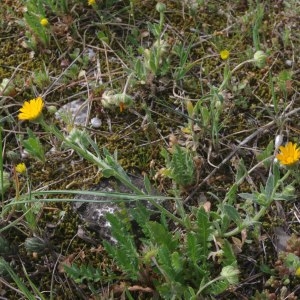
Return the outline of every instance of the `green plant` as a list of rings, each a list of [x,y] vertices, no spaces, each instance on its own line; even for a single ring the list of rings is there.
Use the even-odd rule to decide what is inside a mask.
[[[44,149],[39,139],[39,138],[34,135],[33,131],[28,128],[27,129],[28,139],[22,141],[24,148],[31,156],[36,158],[42,162],[44,163],[45,161],[45,156]]]
[[[135,210],[131,211],[132,216],[142,229],[144,236],[139,238],[142,243],[142,250],[138,250],[131,233],[124,228],[128,228],[122,221],[115,216],[109,214],[108,218],[111,222],[113,235],[117,242],[114,246],[105,241],[105,247],[107,251],[116,261],[128,278],[135,280],[145,272],[143,270],[152,270],[150,274],[151,278],[147,278],[153,281],[162,298],[167,299],[174,297],[188,299],[196,299],[200,295],[221,293],[231,284],[236,283],[238,274],[235,257],[229,243],[225,243],[222,254],[222,260],[224,263],[220,276],[214,277],[216,275],[213,271],[213,262],[208,259],[212,246],[213,225],[208,214],[202,208],[197,210],[195,221],[192,222],[193,230],[189,231],[184,239],[181,239],[179,232],[174,233],[169,230],[164,214],[160,221],[149,221],[150,216],[145,207],[139,205]]]
[[[10,174],[7,172],[3,170],[3,157],[2,152],[3,154],[2,137],[2,128],[0,125],[0,140],[1,138],[0,145],[0,182],[0,186],[1,200],[4,201],[4,195],[8,188],[10,187],[11,183],[10,178]]]
[[[170,47],[167,41],[163,36],[164,17],[166,8],[165,4],[158,2],[155,9],[159,12],[160,16],[159,24],[148,23],[149,31],[154,35],[155,41],[151,47],[152,48],[140,48],[140,51],[143,55],[143,62],[136,60],[134,67],[134,70],[138,77],[142,82],[148,77],[148,73],[158,76],[165,75],[169,71],[170,67],[170,62],[168,54],[169,47]]]
[[[76,283],[83,283],[84,281],[88,281],[97,282],[101,280],[104,277],[100,269],[87,265],[80,265],[80,266],[74,263],[70,266],[64,265],[64,269],[69,277],[73,279]]]
[[[36,1],[31,0],[26,2],[27,11],[24,15],[24,19],[26,23],[30,30],[31,31],[26,33],[28,38],[27,45],[34,50],[36,51],[37,41],[41,42],[45,47],[49,46],[50,42],[50,35],[47,26],[43,26],[41,23],[41,20],[46,17],[46,10],[44,5],[44,1],[40,0]]]
[[[166,163],[166,168],[163,172],[163,175],[172,179],[177,185],[184,187],[191,185],[195,183],[196,177],[196,173],[195,164],[193,160],[192,153],[186,149],[176,144],[172,146],[171,153],[171,158],[169,153],[166,149],[162,149],[161,154],[164,158]]]
[[[33,81],[40,89],[43,89],[49,85],[51,81],[50,80],[49,74],[48,74],[47,70],[43,71],[36,71],[34,72]]]
[[[190,53],[192,45],[192,41],[188,46],[182,43],[178,43],[174,45],[172,50],[179,59],[179,63],[176,67],[173,74],[173,77],[176,82],[182,80],[193,66],[194,66],[195,63],[190,63],[188,60]]]
[[[30,280],[24,268],[23,269],[25,275],[33,291],[33,293],[29,290],[18,275],[14,271],[4,258],[0,257],[0,274],[1,274],[6,271],[16,284],[19,289],[18,291],[21,295],[26,297],[26,299],[31,300],[35,300],[37,296],[38,297],[43,300],[45,300],[46,299],[43,294],[39,291],[38,287]]]
[[[254,21],[252,34],[253,38],[253,44],[255,48],[256,51],[260,50],[261,48],[259,34],[260,29],[262,25],[262,22],[264,14],[264,4],[260,3],[256,6],[255,13],[255,17]]]

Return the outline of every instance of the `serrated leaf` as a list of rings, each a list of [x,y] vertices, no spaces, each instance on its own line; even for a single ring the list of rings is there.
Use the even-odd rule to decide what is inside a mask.
[[[183,266],[183,260],[182,255],[181,255],[176,251],[171,254],[171,264],[174,270],[178,273],[182,270]]]
[[[130,213],[133,218],[143,230],[147,229],[147,225],[146,225],[149,220],[151,215],[151,211],[142,203],[139,200],[138,202],[137,200],[136,205],[132,210],[131,208]]]
[[[229,240],[225,240],[222,248],[223,252],[223,258],[222,262],[223,266],[230,265],[231,265],[235,266],[237,263],[235,255],[231,245],[228,241]]]
[[[178,243],[177,239],[174,239],[172,234],[161,224],[157,222],[151,221],[147,223],[148,230],[150,237],[151,241],[155,244],[159,245],[160,246],[165,245],[171,252],[175,250]]]
[[[212,284],[209,288],[209,292],[214,295],[218,295],[225,291],[229,286],[229,283],[225,280],[220,280]]]
[[[175,282],[176,282],[175,277],[176,279],[177,271],[176,273],[172,267],[171,254],[171,253],[167,246],[165,245],[164,245],[159,248],[159,249],[157,257],[158,257],[158,260],[160,267],[163,271],[164,276],[167,276],[168,278],[168,282],[169,280]]]
[[[198,232],[197,230],[198,235],[198,239],[201,246],[203,250],[203,254],[206,256],[208,254],[209,242],[209,237],[212,231],[211,225],[212,225],[210,221],[209,222],[208,212],[207,214],[202,206],[198,211],[197,216]]]
[[[89,265],[83,265],[79,266],[75,263],[70,266],[66,265],[63,266],[65,271],[67,275],[71,278],[78,284],[83,283],[83,281],[87,280],[88,281],[97,282],[102,279],[102,274],[100,269]]]

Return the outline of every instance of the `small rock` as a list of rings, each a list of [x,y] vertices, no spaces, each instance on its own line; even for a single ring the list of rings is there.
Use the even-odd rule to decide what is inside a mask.
[[[92,127],[98,129],[96,128],[100,128],[102,124],[102,120],[97,117],[95,117],[91,119],[91,125]]]
[[[103,239],[109,240],[110,242],[115,243],[116,241],[111,234],[111,226],[106,218],[106,214],[109,213],[113,214],[120,211],[120,201],[119,197],[115,202],[114,199],[106,197],[83,194],[78,194],[73,198],[78,199],[78,202],[73,202],[73,208],[79,215],[81,219],[85,222],[87,227],[97,233]],[[128,188],[114,179],[103,179],[98,186],[95,186],[92,191],[107,192],[132,193],[132,191]],[[144,182],[142,177],[137,176],[129,175],[133,184],[142,190],[143,190],[144,186]],[[130,208],[134,208],[136,205],[136,201],[125,201],[125,207]],[[145,205],[149,206],[149,209],[153,209],[149,203],[150,202],[143,201]],[[95,201],[93,202],[80,202],[81,199]],[[102,201],[109,201],[110,202],[104,202]],[[155,194],[155,191],[152,193]]]

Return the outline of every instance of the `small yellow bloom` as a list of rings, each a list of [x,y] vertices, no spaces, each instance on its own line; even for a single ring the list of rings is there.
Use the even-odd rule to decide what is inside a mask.
[[[25,163],[19,163],[18,166],[17,164],[15,168],[16,172],[17,172],[21,174],[25,172],[27,168],[26,167]]]
[[[297,162],[300,158],[300,150],[298,147],[297,149],[297,144],[293,144],[291,141],[284,146],[280,146],[279,149],[281,151],[280,153],[276,155],[276,157],[282,165],[292,165]]]
[[[40,24],[44,27],[46,27],[49,23],[48,19],[47,18],[43,18],[40,20]]]
[[[88,0],[88,5],[92,6],[96,4],[96,0]]]
[[[230,54],[230,52],[229,51],[225,49],[226,50],[222,50],[220,53],[220,56],[222,60],[227,60]]]
[[[300,277],[300,267],[298,267],[295,272],[295,275],[298,277]]]
[[[44,104],[43,100],[41,97],[37,97],[37,98],[29,100],[30,101],[25,101],[22,107],[19,111],[21,112],[18,115],[19,120],[27,120],[32,121],[37,119],[41,115]]]

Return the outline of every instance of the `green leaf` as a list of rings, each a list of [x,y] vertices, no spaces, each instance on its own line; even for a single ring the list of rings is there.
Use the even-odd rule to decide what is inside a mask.
[[[237,169],[237,171],[235,181],[237,182],[247,174],[247,170],[245,165],[243,159],[240,159],[239,162]]]
[[[106,43],[107,44],[109,44],[109,39],[107,35],[102,31],[98,31],[96,34],[99,40]]]
[[[278,182],[279,179],[280,181],[280,169],[279,164],[275,163],[273,165],[274,184],[274,186],[276,186]]]
[[[113,154],[112,156],[106,148],[103,148],[103,152],[105,157],[105,162],[115,171],[129,182],[131,182],[131,180],[129,176],[126,173],[122,167],[119,163],[117,159],[117,151],[114,152],[114,156]]]
[[[291,269],[297,269],[300,265],[300,258],[296,255],[293,253],[288,253],[288,255],[284,258],[284,262],[285,266]]]
[[[176,282],[176,278],[177,272],[176,273],[172,266],[171,256],[171,252],[170,251],[166,245],[164,245],[159,248],[159,249],[157,257],[158,257],[158,261],[160,266],[160,269],[163,271],[162,274],[167,277],[167,281],[169,281]]]
[[[174,270],[179,273],[181,270],[182,272],[183,266],[183,256],[181,255],[176,251],[172,253],[171,258],[171,264]]]
[[[224,244],[222,248],[223,252],[223,260],[222,262],[223,266],[231,265],[236,266],[237,263],[235,255],[231,245],[228,241],[229,240],[225,240]]]
[[[147,223],[149,237],[153,243],[154,244],[158,244],[156,245],[160,246],[164,245],[165,246],[172,252],[175,250],[178,245],[178,238],[171,233],[161,224],[157,222],[151,221]]]
[[[209,293],[210,293],[214,295],[218,295],[225,291],[229,286],[229,283],[225,280],[220,280],[212,284],[209,288]]]
[[[243,199],[247,200],[256,201],[257,199],[257,195],[253,193],[239,193],[238,195]]]
[[[242,223],[242,221],[238,212],[233,206],[228,204],[224,204],[223,209],[224,213],[229,216],[229,218],[235,222],[238,226]]]
[[[65,269],[67,275],[71,278],[78,284],[83,283],[83,281],[87,280],[88,281],[97,282],[101,280],[103,276],[102,273],[101,269],[88,265],[82,265],[80,266],[75,263],[70,266],[64,265],[64,271]]]
[[[172,179],[178,184],[182,186],[187,186],[192,184],[196,180],[195,174],[196,172],[192,154],[190,151],[178,145],[174,145],[172,149],[172,156],[169,160],[169,154],[165,149],[160,152],[165,159],[166,165],[169,170],[168,176]]]
[[[274,187],[274,175],[272,174],[270,174],[267,180],[265,188],[265,195],[268,201],[271,200],[271,197],[273,193]]]
[[[202,206],[198,211],[197,216],[197,221],[198,229],[197,233],[198,235],[198,239],[203,250],[203,254],[206,256],[208,255],[209,249],[209,238],[212,231],[211,225],[212,226],[211,222],[209,220],[208,214],[204,209]]]
[[[29,128],[27,128],[27,132],[29,137],[27,140],[23,140],[22,144],[26,151],[32,156],[38,158],[41,162],[45,163],[45,158],[44,149],[38,138],[34,134]]]
[[[102,169],[101,172],[103,176],[103,177],[108,178],[114,176],[115,172],[113,169]]]
[[[274,142],[272,139],[267,146],[264,151],[257,155],[257,159],[258,161],[262,161],[268,158],[270,159],[265,161],[263,163],[266,168],[268,168],[269,167],[272,160],[272,156],[274,151]]]
[[[36,39],[37,37],[46,47],[49,43],[50,39],[49,37],[50,37],[47,33],[46,28],[45,28],[40,24],[40,20],[38,16],[33,14],[32,15],[32,11],[28,10],[28,12],[24,14],[24,17],[26,22],[32,31],[35,35]]]
[[[235,203],[236,199],[237,192],[238,188],[238,186],[235,182],[230,188],[228,192],[226,193],[226,197],[224,198],[226,198],[228,203],[231,204]]]
[[[189,233],[191,232],[187,233],[187,243],[186,248],[187,246],[187,252],[188,258],[194,265],[197,269],[200,261],[206,260],[206,256],[204,256],[202,250],[201,246],[198,241],[197,237],[195,233]]]
[[[1,256],[0,258],[0,274],[2,274],[2,271],[5,270],[9,273],[10,276],[16,284],[18,288],[24,295],[28,300],[34,300],[36,299],[35,295],[31,293],[23,282],[20,278],[14,271],[11,267],[9,263],[7,263]]]

